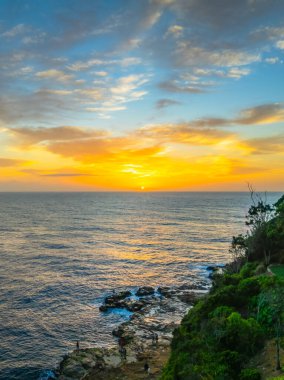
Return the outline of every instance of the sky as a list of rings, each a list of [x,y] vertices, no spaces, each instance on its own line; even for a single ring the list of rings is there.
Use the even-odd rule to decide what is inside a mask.
[[[284,191],[284,0],[20,0],[0,0],[0,191],[246,191],[248,182],[258,191]]]

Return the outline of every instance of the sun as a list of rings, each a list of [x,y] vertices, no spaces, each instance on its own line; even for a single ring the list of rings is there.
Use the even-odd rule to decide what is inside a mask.
[[[146,188],[143,186],[141,186],[140,189],[143,190]]]

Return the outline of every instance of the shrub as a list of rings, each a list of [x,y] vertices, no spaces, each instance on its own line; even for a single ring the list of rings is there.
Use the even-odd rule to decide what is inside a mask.
[[[241,296],[248,297],[250,297],[258,295],[260,291],[260,286],[257,278],[253,277],[249,277],[251,278],[247,278],[241,281],[238,287],[238,292],[239,292]]]
[[[250,277],[254,275],[254,272],[258,264],[258,262],[249,262],[242,266],[242,267],[240,271],[240,275],[243,279],[244,278]]]
[[[240,376],[240,380],[261,380],[261,376],[259,372],[255,369],[247,368],[242,370]]]
[[[247,357],[252,355],[258,351],[262,347],[263,343],[263,333],[261,327],[256,320],[252,318],[246,319],[242,318],[239,313],[234,312],[228,317],[226,322],[224,334],[220,341],[221,348],[225,349],[232,350],[239,352],[243,357]]]

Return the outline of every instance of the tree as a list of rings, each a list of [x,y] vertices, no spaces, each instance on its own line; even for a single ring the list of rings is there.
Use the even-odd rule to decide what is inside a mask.
[[[274,288],[260,294],[258,298],[258,308],[257,319],[262,325],[266,327],[267,331],[275,338],[276,342],[276,369],[279,370],[281,369],[280,356],[280,340],[283,335],[284,313],[284,286],[279,284]]]
[[[267,265],[270,263],[271,251],[271,246],[272,242],[269,236],[268,231],[269,221],[273,218],[275,214],[273,206],[269,205],[266,201],[266,197],[262,198],[259,194],[255,193],[252,187],[249,184],[249,189],[251,194],[252,204],[248,211],[246,218],[246,224],[249,228],[246,236],[247,254],[249,260],[255,260],[264,259],[265,264]]]
[[[244,234],[240,234],[237,236],[233,236],[230,250],[228,251],[231,253],[233,261],[230,264],[230,268],[233,273],[238,273],[243,264],[247,261],[248,256],[247,241],[247,236],[242,235]]]

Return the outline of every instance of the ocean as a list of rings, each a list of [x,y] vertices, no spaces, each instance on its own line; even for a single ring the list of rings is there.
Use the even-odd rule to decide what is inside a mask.
[[[1,331],[0,348],[0,380],[35,380],[47,378],[50,369],[54,368],[65,353],[74,349],[78,339],[82,348],[96,346],[112,346],[114,342],[111,332],[114,326],[128,317],[122,313],[100,313],[98,308],[104,297],[115,289],[135,289],[141,285],[164,286],[179,285],[200,280],[208,281],[207,265],[224,264],[232,259],[228,251],[232,236],[245,231],[245,216],[251,201],[249,193],[142,193],[0,193],[0,327]],[[281,193],[267,193],[267,201],[272,204],[280,197]]]

